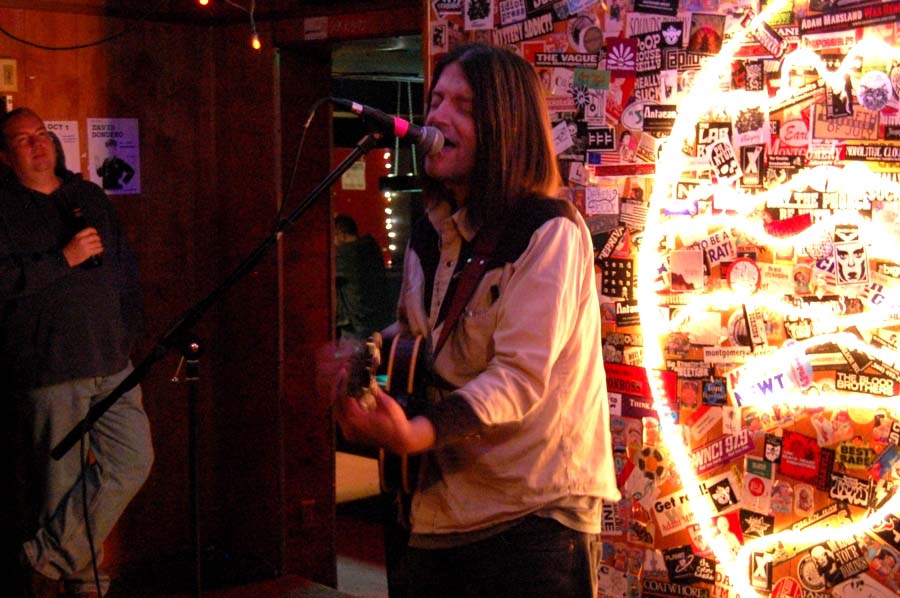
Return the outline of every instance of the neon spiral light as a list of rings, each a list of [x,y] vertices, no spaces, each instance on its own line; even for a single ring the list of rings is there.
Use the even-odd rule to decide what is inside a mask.
[[[694,518],[724,573],[728,576],[733,591],[744,597],[760,595],[750,582],[751,558],[769,558],[779,546],[808,547],[826,540],[844,540],[873,528],[889,513],[900,511],[900,493],[896,494],[874,513],[843,527],[818,527],[802,530],[787,530],[747,541],[736,554],[722,536],[714,532],[713,518],[718,515],[701,489],[701,478],[697,476],[681,428],[671,407],[676,399],[668,395],[658,373],[666,367],[661,341],[694,314],[719,307],[772,309],[796,316],[796,307],[784,301],[784,293],[758,292],[749,297],[722,290],[689,295],[690,301],[675,318],[666,317],[661,310],[659,272],[666,259],[665,240],[674,234],[703,238],[712,230],[737,230],[757,244],[780,248],[805,246],[842,224],[858,227],[861,237],[882,241],[869,244],[869,257],[895,261],[899,230],[866,220],[851,212],[835,213],[816,222],[802,232],[790,237],[772,236],[754,214],[770,200],[825,179],[846,181],[845,191],[855,195],[871,188],[900,197],[900,187],[871,171],[864,163],[808,168],[780,187],[752,194],[727,184],[706,183],[693,191],[698,197],[737,198],[741,201],[726,200],[729,206],[740,204],[746,207],[741,213],[728,215],[664,216],[664,211],[684,201],[674,199],[675,184],[688,172],[696,171],[696,163],[682,153],[682,146],[695,135],[695,124],[711,111],[725,105],[732,111],[760,103],[760,95],[745,92],[709,93],[719,88],[720,77],[729,73],[732,61],[745,36],[735,34],[698,74],[693,86],[679,106],[678,116],[656,163],[656,177],[643,239],[638,256],[638,293],[641,327],[645,332],[644,365],[653,390],[654,404],[669,455],[689,499]],[[770,409],[777,403],[805,407],[857,406],[897,414],[897,396],[880,398],[849,392],[818,393],[813,397],[797,392],[774,401],[751,395],[740,406]],[[836,72],[828,72],[822,60],[810,50],[799,50],[786,57],[781,72],[800,67],[817,69],[819,76],[837,88],[843,87],[843,77],[864,55],[900,61],[900,52],[882,42],[863,40],[848,55]],[[836,333],[788,343],[763,356],[750,354],[748,362],[761,368],[788,359],[811,348],[830,343],[872,355],[891,365],[897,361],[896,351],[887,351],[860,341],[858,337],[848,333]],[[899,324],[896,315],[900,310],[900,287],[885,289],[883,301],[857,314],[835,316],[833,324],[837,330],[853,326],[862,331]],[[750,22],[747,31],[752,31],[787,2],[773,2]],[[773,105],[791,94],[790,85],[784,84],[774,98],[765,98]],[[651,341],[649,331],[659,335],[660,342]]]

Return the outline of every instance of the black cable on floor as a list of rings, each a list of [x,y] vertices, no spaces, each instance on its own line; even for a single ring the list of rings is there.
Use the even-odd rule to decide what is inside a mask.
[[[80,442],[80,457],[82,488],[83,510],[87,537],[91,555],[91,562],[94,581],[98,596],[102,597],[104,595],[102,591],[99,576],[99,570],[94,543],[93,533],[91,529],[88,505],[87,486],[87,468],[88,454],[85,443],[85,436],[89,437],[89,434],[82,434]]]

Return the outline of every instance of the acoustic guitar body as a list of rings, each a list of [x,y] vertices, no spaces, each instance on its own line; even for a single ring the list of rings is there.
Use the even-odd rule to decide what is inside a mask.
[[[426,407],[427,366],[427,351],[424,337],[417,335],[408,335],[400,334],[393,338],[387,362],[387,379],[384,391],[398,401],[409,419],[421,413]],[[420,460],[417,456],[396,455],[381,448],[379,455],[379,472],[382,491],[387,492],[400,491],[409,495],[415,490]]]

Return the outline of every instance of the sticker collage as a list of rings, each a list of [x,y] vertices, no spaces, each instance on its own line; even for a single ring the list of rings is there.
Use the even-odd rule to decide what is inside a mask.
[[[585,217],[594,239],[616,470],[622,501],[605,505],[600,596],[723,598],[770,596],[774,598],[886,597],[900,594],[900,246],[900,0],[430,0],[426,48],[431,61],[461,42],[476,41],[510,48],[532,63],[543,81],[566,192]]]

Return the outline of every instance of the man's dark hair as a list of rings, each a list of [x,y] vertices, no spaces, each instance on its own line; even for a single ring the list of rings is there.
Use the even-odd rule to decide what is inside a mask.
[[[560,180],[543,88],[536,72],[530,63],[507,49],[480,44],[466,44],[456,48],[439,60],[435,67],[428,94],[428,106],[431,106],[431,94],[445,68],[454,63],[460,66],[473,92],[472,114],[476,137],[476,154],[465,200],[467,221],[476,228],[487,222],[497,222],[508,216],[520,201],[534,195],[555,196]],[[440,192],[440,182],[427,179],[427,185],[430,193]]]
[[[334,226],[336,231],[349,235],[358,237],[359,233],[357,225],[354,219],[347,215],[337,215],[334,219]]]

